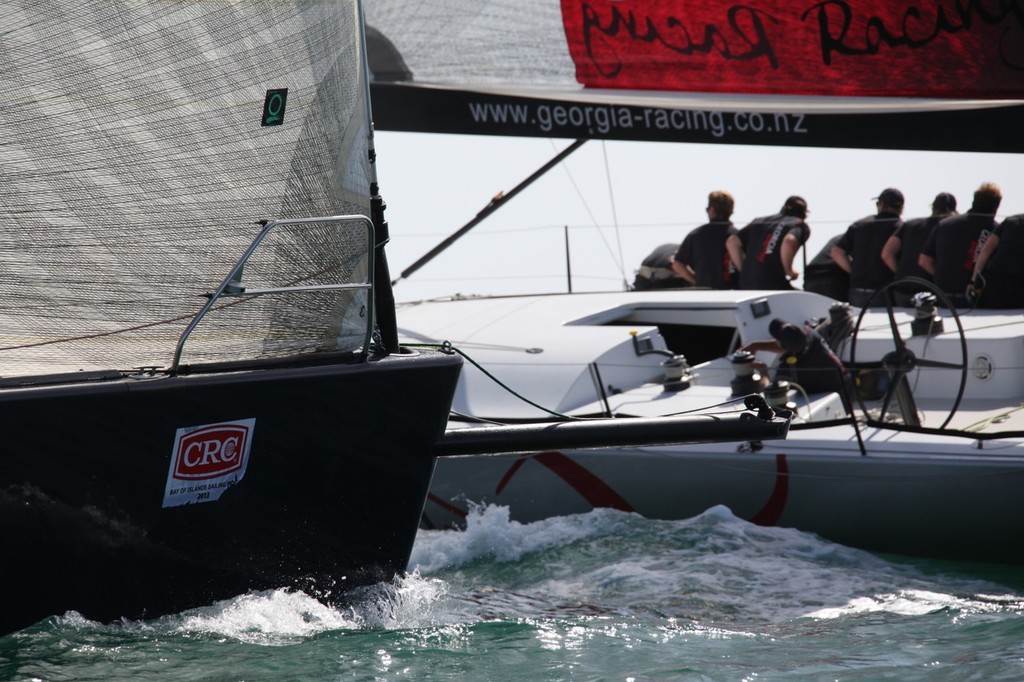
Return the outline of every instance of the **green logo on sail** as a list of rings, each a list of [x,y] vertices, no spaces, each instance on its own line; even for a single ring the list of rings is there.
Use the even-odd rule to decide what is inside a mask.
[[[283,124],[288,88],[268,90],[265,97],[261,126],[274,126]]]

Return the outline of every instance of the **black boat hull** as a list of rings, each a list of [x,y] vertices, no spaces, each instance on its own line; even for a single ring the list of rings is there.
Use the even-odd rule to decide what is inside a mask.
[[[95,621],[148,618],[209,604],[253,590],[292,587],[327,600],[352,588],[389,579],[406,568],[434,466],[433,447],[442,435],[462,361],[449,355],[421,354],[362,363],[267,369],[120,380],[0,391],[3,445],[0,457],[0,579],[7,597],[0,613],[0,634],[18,630],[49,616],[73,610]],[[246,419],[250,447],[243,478],[223,488],[218,500],[169,501],[173,458],[183,451],[175,437],[179,429],[231,423]]]

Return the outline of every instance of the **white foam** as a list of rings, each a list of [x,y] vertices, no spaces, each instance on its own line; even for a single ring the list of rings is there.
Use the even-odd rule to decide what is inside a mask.
[[[614,510],[599,509],[583,514],[556,517],[527,524],[511,521],[509,507],[488,505],[484,507],[471,505],[465,530],[420,531],[416,539],[409,564],[410,569],[429,574],[441,569],[461,566],[485,557],[500,562],[516,561],[529,553],[560,546],[581,539],[612,532],[620,525],[624,516],[635,516]]]
[[[281,589],[251,593],[165,619],[175,623],[171,629],[180,633],[202,633],[227,637],[244,642],[269,646],[284,645],[325,632],[340,630],[363,630],[415,628],[449,623],[456,619],[447,601],[448,584],[441,580],[413,573],[403,577],[397,577],[392,581],[358,589],[349,595],[344,607],[332,607],[302,592]]]
[[[267,645],[281,645],[325,631],[358,627],[358,622],[347,614],[324,604],[304,593],[280,589],[269,591],[251,593],[182,614],[176,630],[180,632],[198,632],[222,635],[244,642]]]
[[[425,578],[415,571],[404,577],[398,577],[391,583],[382,583],[359,591],[357,603],[350,608],[353,618],[361,627],[391,629],[426,626],[446,621],[447,613],[443,607],[448,593],[448,584],[436,578]]]
[[[980,595],[969,598],[924,590],[908,589],[896,593],[878,594],[850,599],[847,603],[839,607],[818,609],[805,615],[819,619],[834,619],[859,614],[880,612],[911,616],[923,615],[946,610],[954,610],[961,613],[973,613],[1022,612],[1024,605],[1020,598],[1009,595],[994,596]]]

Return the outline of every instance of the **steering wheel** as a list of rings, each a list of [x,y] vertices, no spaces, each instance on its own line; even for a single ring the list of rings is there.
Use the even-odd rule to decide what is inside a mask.
[[[964,330],[955,307],[946,295],[930,281],[914,277],[909,277],[891,282],[874,292],[860,312],[850,341],[850,360],[847,366],[852,369],[883,369],[891,380],[882,399],[882,407],[877,421],[871,419],[868,409],[858,393],[857,399],[867,419],[868,424],[874,426],[885,426],[884,422],[893,398],[897,399],[904,424],[917,427],[921,426],[913,393],[907,375],[917,368],[941,369],[960,372],[959,385],[953,404],[946,418],[938,428],[945,428],[953,418],[961,403],[966,386],[968,361],[966,340]],[[958,330],[961,352],[960,362],[942,362],[918,357],[906,344],[900,335],[894,311],[894,290],[904,289],[911,285],[918,291],[924,290],[934,294],[951,313]],[[856,358],[857,343],[865,313],[873,302],[884,295],[887,315],[895,349],[883,355],[880,361],[865,363],[857,363]]]

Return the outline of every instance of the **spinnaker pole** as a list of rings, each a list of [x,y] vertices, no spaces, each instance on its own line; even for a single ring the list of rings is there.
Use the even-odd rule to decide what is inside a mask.
[[[577,139],[528,177],[507,193],[499,193],[471,220],[403,271],[398,278],[392,281],[393,285],[408,277],[446,249],[470,230],[567,157],[587,141],[584,139]]]

